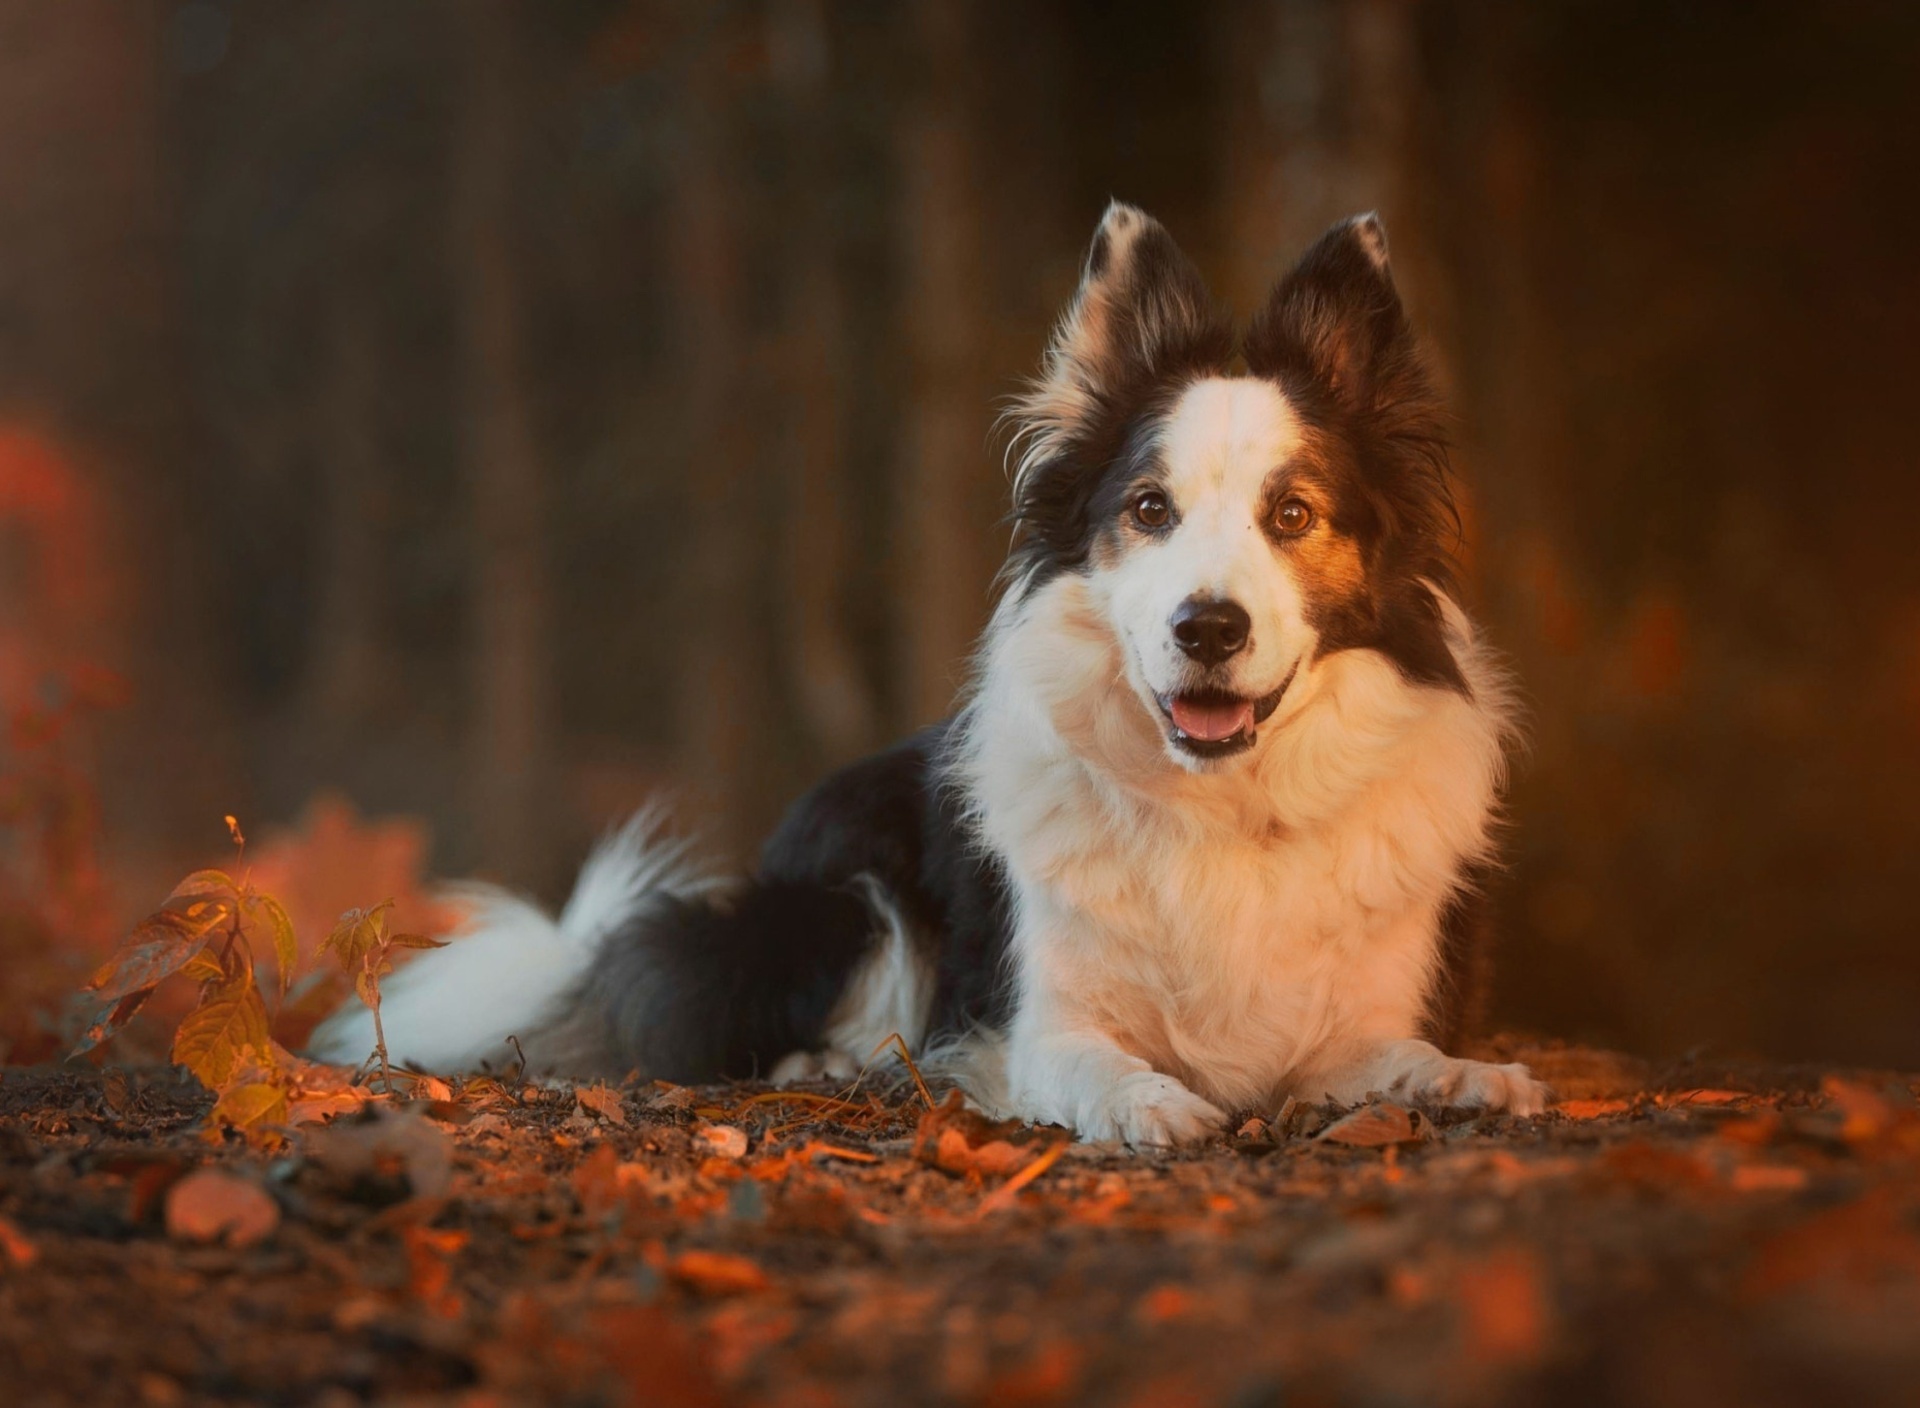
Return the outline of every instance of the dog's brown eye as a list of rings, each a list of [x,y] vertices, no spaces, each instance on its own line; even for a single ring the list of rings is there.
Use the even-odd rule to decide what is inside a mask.
[[[1148,491],[1139,495],[1133,502],[1132,508],[1133,516],[1141,526],[1151,529],[1163,528],[1171,518],[1171,507],[1165,495],[1157,491]]]
[[[1289,499],[1279,506],[1275,514],[1275,521],[1281,532],[1292,535],[1305,532],[1315,520],[1312,511],[1304,502],[1297,499]]]

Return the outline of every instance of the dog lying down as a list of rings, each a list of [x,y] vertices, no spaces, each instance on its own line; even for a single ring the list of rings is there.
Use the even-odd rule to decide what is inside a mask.
[[[1450,548],[1457,534],[1438,404],[1394,284],[1381,223],[1365,215],[1336,226],[1307,251],[1238,336],[1163,226],[1118,202],[1106,211],[1038,376],[1012,411],[1014,543],[963,706],[948,720],[828,778],[791,808],[749,878],[714,878],[645,813],[600,845],[557,922],[509,893],[477,889],[470,932],[389,979],[382,1004],[393,1056],[439,1070],[505,1064],[517,1035],[534,1070],[557,1076],[849,1078],[893,1032],[993,1111],[1141,1147],[1207,1138],[1233,1110],[1268,1106],[1286,1095],[1353,1103],[1373,1091],[1428,1104],[1538,1113],[1547,1093],[1525,1068],[1452,1057],[1480,966],[1475,880],[1490,863],[1514,710],[1509,682],[1455,599]],[[370,1016],[357,1006],[334,1015],[315,1038],[318,1055],[357,1062],[373,1047]]]

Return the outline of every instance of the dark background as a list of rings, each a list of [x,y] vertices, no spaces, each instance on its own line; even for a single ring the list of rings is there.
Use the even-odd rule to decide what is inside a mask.
[[[739,856],[810,779],[948,708],[1005,539],[996,407],[1035,363],[1107,197],[1156,212],[1242,311],[1320,227],[1360,208],[1384,212],[1402,285],[1451,391],[1471,527],[1470,595],[1527,688],[1535,741],[1515,787],[1497,1016],[1505,1023],[1662,1054],[1702,1048],[1919,1066],[1920,572],[1914,559],[1920,8],[1901,4],[1234,2],[1203,5],[423,0],[0,0],[0,696],[15,716],[7,763],[9,965],[104,941],[185,867],[220,855],[222,813],[289,825],[326,789],[431,836],[432,873],[487,872],[556,899],[594,830],[661,787],[716,847]]]

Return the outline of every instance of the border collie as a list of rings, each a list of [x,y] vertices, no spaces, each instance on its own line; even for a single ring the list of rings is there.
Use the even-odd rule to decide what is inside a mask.
[[[711,878],[646,813],[600,845],[558,921],[501,891],[477,891],[469,935],[405,968],[384,986],[393,1056],[441,1070],[504,1062],[516,1034],[534,1071],[560,1076],[849,1078],[896,1032],[995,1111],[1141,1147],[1189,1143],[1287,1095],[1351,1104],[1376,1091],[1422,1103],[1539,1113],[1548,1093],[1525,1069],[1449,1056],[1471,996],[1478,949],[1474,881],[1490,863],[1513,712],[1508,681],[1455,600],[1449,547],[1457,534],[1439,408],[1392,278],[1380,221],[1361,215],[1328,231],[1280,281],[1240,338],[1161,224],[1119,202],[1106,211],[1038,377],[1012,409],[1014,543],[965,704],[952,719],[830,777],[789,811],[748,880]],[[373,1047],[370,1017],[357,1007],[333,1016],[315,1041],[320,1055],[357,1062]]]

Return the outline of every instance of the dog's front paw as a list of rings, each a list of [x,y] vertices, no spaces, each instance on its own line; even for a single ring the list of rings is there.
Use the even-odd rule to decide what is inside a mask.
[[[791,1052],[774,1066],[768,1077],[769,1083],[777,1087],[784,1087],[816,1080],[846,1081],[858,1078],[861,1064],[849,1054],[833,1050]]]
[[[1221,1130],[1228,1116],[1172,1077],[1150,1070],[1124,1076],[1104,1103],[1104,1107],[1079,1131],[1083,1138],[1095,1141],[1117,1140],[1136,1148],[1166,1148],[1201,1142]]]
[[[1553,1096],[1549,1088],[1534,1078],[1526,1066],[1519,1064],[1496,1064],[1448,1056],[1429,1046],[1426,1051],[1412,1055],[1405,1068],[1388,1083],[1387,1092],[1426,1105],[1454,1108],[1504,1111],[1521,1117],[1544,1113]]]

